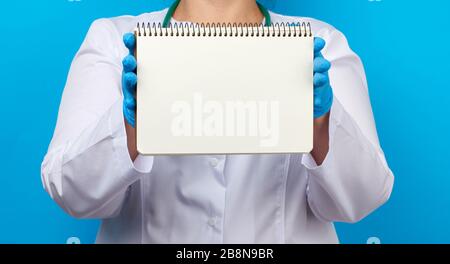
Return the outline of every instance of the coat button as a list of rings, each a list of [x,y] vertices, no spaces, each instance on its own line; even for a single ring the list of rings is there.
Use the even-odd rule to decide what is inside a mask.
[[[209,161],[211,162],[209,162],[212,167],[217,167],[219,163],[219,160],[216,158],[214,158]]]
[[[217,223],[217,219],[216,217],[212,217],[208,219],[208,225],[212,227],[215,227]]]

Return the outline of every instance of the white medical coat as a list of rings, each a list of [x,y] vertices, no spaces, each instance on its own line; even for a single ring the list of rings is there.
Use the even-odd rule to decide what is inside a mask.
[[[393,184],[393,175],[388,166],[378,140],[363,66],[359,58],[349,47],[344,35],[328,24],[309,18],[289,17],[271,13],[273,23],[302,21],[311,22],[314,33],[326,40],[327,45],[323,51],[323,56],[332,62],[330,77],[335,96],[330,118],[330,148],[324,163],[318,167],[310,154],[174,156],[138,156],[134,162],[129,158],[122,108],[121,78],[122,74],[122,59],[128,52],[122,41],[123,33],[132,32],[138,22],[161,22],[168,9],[159,12],[97,20],[93,23],[71,66],[61,103],[55,133],[41,167],[43,185],[52,198],[67,212],[75,217],[103,219],[97,238],[98,243],[338,243],[333,221],[355,222],[365,217],[389,198]]]

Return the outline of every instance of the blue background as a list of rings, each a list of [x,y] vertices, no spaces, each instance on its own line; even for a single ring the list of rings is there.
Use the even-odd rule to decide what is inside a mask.
[[[280,1],[261,1],[276,12],[292,15],[315,17],[330,23],[345,33],[352,47],[361,57],[365,65],[380,139],[389,163],[396,176],[394,191],[388,203],[363,221],[355,225],[337,224],[342,243],[365,243],[368,237],[377,236],[384,243],[450,243],[450,228],[448,219],[450,215],[450,171],[448,164],[449,136],[448,105],[450,93],[447,80],[449,55],[448,40],[450,2],[441,0],[415,1],[383,0],[379,2],[364,0],[278,0]],[[95,18],[141,13],[161,9],[170,4],[170,0],[82,0],[76,3],[65,0],[49,0],[31,1],[20,0],[16,1],[0,1],[1,57],[0,62],[1,88],[0,115],[3,123],[0,130],[1,192],[0,243],[65,243],[67,238],[73,236],[79,237],[82,243],[94,243],[99,221],[74,219],[64,213],[43,190],[40,178],[40,165],[52,135],[60,99],[71,60],[79,47],[90,24]]]

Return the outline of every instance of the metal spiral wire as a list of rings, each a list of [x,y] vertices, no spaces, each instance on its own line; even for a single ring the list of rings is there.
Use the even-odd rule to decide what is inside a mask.
[[[134,33],[138,36],[175,37],[258,37],[312,37],[313,34],[310,22],[287,23],[281,22],[283,23],[274,23],[267,27],[262,24],[242,24],[230,23],[226,24],[214,23],[201,24],[195,23],[170,23],[167,27],[163,27],[161,23],[138,23]]]

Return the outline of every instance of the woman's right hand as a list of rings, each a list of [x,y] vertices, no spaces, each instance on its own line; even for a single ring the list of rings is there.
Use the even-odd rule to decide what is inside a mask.
[[[125,122],[125,127],[127,135],[127,141],[130,158],[134,161],[138,155],[136,143],[136,133],[135,129],[136,111],[136,97],[137,77],[136,73],[137,65],[136,57],[135,59],[134,55],[136,44],[136,39],[134,33],[128,33],[123,36],[123,41],[125,45],[128,49],[129,53],[123,60],[122,86],[123,94],[123,111]]]
[[[123,98],[123,111],[126,122],[134,128],[135,128],[136,108],[136,95],[137,77],[136,73],[137,63],[134,54],[136,43],[135,35],[132,33],[128,33],[124,35],[123,39],[125,46],[129,49],[129,54],[124,58],[122,62],[123,66],[122,81]]]

